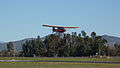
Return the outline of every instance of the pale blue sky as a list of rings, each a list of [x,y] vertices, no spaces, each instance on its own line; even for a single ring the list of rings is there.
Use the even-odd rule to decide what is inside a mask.
[[[46,24],[52,25],[69,26],[77,26],[81,28],[69,30],[68,29],[67,33],[70,33],[75,31],[79,33],[81,30],[85,30],[88,34],[88,35],[93,31],[95,31],[98,35],[102,35],[106,34],[109,35],[116,36],[120,37],[120,0],[0,0],[0,41],[9,41],[20,40],[26,38],[37,37],[39,34],[42,38],[44,36],[52,33],[50,28],[46,28],[41,26],[41,25]]]

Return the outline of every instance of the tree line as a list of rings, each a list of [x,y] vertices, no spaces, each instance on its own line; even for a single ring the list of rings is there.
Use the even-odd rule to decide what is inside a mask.
[[[33,56],[42,57],[73,57],[90,56],[98,55],[107,56],[115,56],[119,55],[120,57],[120,45],[115,44],[114,47],[108,46],[106,44],[107,42],[108,41],[101,37],[103,36],[99,36],[94,32],[93,31],[89,37],[85,31],[81,31],[81,33],[77,34],[76,32],[72,32],[72,34],[64,34],[63,36],[60,34],[52,34],[46,37],[45,40],[42,41],[39,35],[36,39],[32,40],[29,40],[25,42],[22,46],[23,51],[16,55],[27,57],[35,57]],[[5,53],[5,55],[10,56],[15,56],[15,54],[12,42],[9,42],[7,45],[7,50],[3,52],[2,53],[6,52]]]

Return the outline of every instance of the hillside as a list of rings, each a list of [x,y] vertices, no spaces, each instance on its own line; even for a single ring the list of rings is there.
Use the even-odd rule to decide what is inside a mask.
[[[33,38],[28,38],[21,40],[17,41],[13,41],[13,45],[15,46],[15,50],[17,51],[21,51],[22,50],[22,46],[20,46],[24,43],[26,42],[24,41],[35,39]],[[1,51],[7,48],[7,45],[6,47],[7,43],[0,43],[0,51]]]
[[[103,35],[102,37],[107,40],[107,45],[120,44],[120,38],[118,37],[113,36]]]
[[[120,44],[120,38],[112,36],[105,35],[101,36],[108,41],[107,45]],[[36,38],[26,38],[26,39],[15,41],[13,41],[14,47],[15,45],[15,50],[17,51],[21,51],[22,50],[22,46],[20,46],[24,43],[25,43],[26,40],[31,40]],[[7,49],[6,48],[7,43],[0,43],[0,51],[5,50],[3,49]],[[46,37],[42,37],[41,40],[43,41],[45,38]],[[47,36],[49,36],[48,34]]]

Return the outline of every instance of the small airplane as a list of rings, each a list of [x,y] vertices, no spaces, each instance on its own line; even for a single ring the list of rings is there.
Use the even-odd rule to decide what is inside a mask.
[[[80,28],[78,27],[67,27],[55,26],[47,25],[43,25],[41,26],[48,27],[52,27],[53,29],[52,30],[53,32],[62,33],[66,32],[66,29],[64,28],[70,28],[68,29],[76,28]]]

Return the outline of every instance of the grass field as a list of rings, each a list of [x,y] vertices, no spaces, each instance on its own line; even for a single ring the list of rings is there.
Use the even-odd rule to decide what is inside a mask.
[[[68,61],[91,61],[104,62],[120,62],[120,58],[113,58],[109,59],[105,58],[80,58],[82,57],[76,58],[71,58],[73,57],[69,58],[55,58],[41,57],[35,57],[37,58],[29,57],[0,57],[0,60],[13,60],[11,59],[20,60],[55,60]]]
[[[0,68],[120,68],[120,64],[105,64],[91,63],[60,63],[46,62],[0,62]],[[71,61],[97,61],[102,62],[100,61],[104,62],[108,61],[106,62],[120,62],[120,61],[119,57],[118,59],[111,58],[113,59],[107,59],[93,58],[46,58],[48,57],[44,58],[43,57],[41,58],[36,58],[26,57],[28,58],[22,57],[14,57],[16,58],[10,57],[0,57],[0,60],[9,60],[13,59],[18,60],[56,60]]]
[[[95,64],[91,63],[93,64],[89,63],[50,63],[44,62],[46,63],[36,62],[1,62],[0,64],[0,68],[120,68],[120,64]]]

